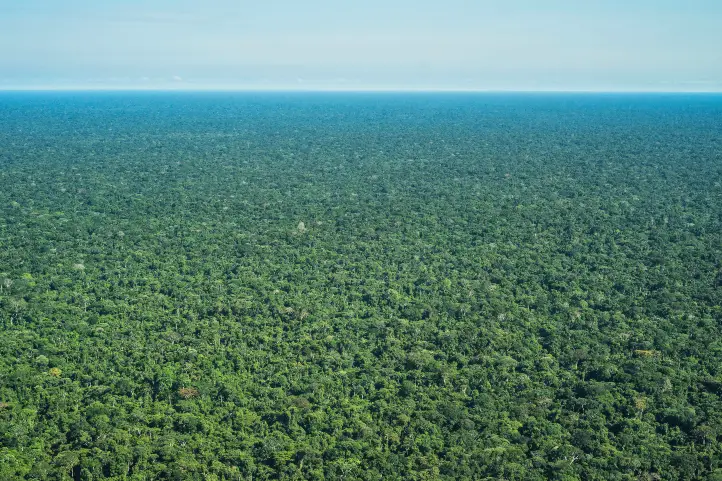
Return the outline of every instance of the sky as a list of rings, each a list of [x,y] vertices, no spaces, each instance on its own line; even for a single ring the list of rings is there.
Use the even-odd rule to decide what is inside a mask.
[[[0,0],[0,89],[269,89],[296,90],[356,89],[467,90],[722,91],[722,0],[260,0],[253,2],[242,0]]]

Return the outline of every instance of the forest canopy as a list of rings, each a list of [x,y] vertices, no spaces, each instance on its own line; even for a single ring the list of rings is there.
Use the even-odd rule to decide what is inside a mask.
[[[722,480],[722,130],[722,96],[375,94],[3,94],[0,102],[0,480],[235,480],[248,479],[543,480]]]

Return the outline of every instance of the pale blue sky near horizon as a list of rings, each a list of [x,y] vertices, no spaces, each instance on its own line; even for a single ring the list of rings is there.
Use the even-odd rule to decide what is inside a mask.
[[[212,1],[166,0],[28,0],[18,1],[0,0],[0,89],[144,89],[425,89],[660,91],[722,91],[722,0],[547,0],[443,0],[322,0]]]

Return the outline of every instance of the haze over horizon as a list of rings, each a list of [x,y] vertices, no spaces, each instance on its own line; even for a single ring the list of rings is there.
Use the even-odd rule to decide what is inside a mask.
[[[542,6],[532,0],[492,1],[449,0],[445,2],[397,0],[386,5],[380,0],[353,2],[314,0],[301,4],[284,0],[255,4],[222,0],[202,4],[188,0],[107,1],[71,0],[61,3],[48,0],[28,0],[21,3],[0,0],[0,89],[79,89],[288,90],[447,90],[594,91],[722,91],[722,2],[703,0],[682,1],[580,2],[552,0]]]

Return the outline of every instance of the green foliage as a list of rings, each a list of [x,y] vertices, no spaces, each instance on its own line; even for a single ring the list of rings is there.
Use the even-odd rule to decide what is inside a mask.
[[[1,94],[0,109],[0,480],[243,480],[247,479],[558,480],[721,479],[722,461],[722,154],[719,124],[722,107],[719,97],[499,96],[232,95],[228,94],[89,95]]]

